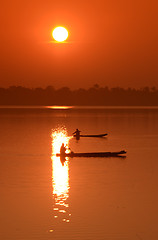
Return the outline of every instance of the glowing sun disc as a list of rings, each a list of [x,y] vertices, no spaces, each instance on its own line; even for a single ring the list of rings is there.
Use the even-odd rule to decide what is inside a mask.
[[[58,27],[57,27],[53,30],[52,35],[55,40],[59,42],[61,42],[65,41],[68,37],[68,32],[66,28],[64,27],[60,27],[62,26]]]

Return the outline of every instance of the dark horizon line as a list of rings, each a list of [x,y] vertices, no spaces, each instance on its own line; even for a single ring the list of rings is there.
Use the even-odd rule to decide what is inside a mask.
[[[122,87],[120,86],[110,87],[106,85],[104,86],[100,86],[99,84],[95,84],[92,86],[87,88],[83,87],[79,87],[75,89],[72,89],[72,88],[65,85],[66,86],[58,87],[59,88],[52,86],[54,85],[49,85],[45,87],[39,87],[41,86],[33,87],[28,87],[20,85],[11,85],[7,87],[4,87],[0,86],[0,89],[4,89],[7,90],[13,88],[11,89],[16,88],[20,88],[32,90],[41,89],[43,90],[50,89],[57,91],[61,89],[69,89],[71,91],[76,91],[82,89],[87,91],[94,88],[97,89],[106,89],[110,90],[117,89],[122,89],[127,91],[128,90],[134,90],[138,91],[147,90],[151,90],[153,91],[158,90],[158,88],[157,87],[153,85],[152,87],[145,85],[143,86],[145,87]]]
[[[112,88],[104,87],[100,87],[97,83],[90,88],[86,89],[80,88],[76,90],[72,90],[67,87],[63,87],[56,90],[53,86],[48,86],[45,88],[32,88],[32,89],[24,87],[18,86],[12,86],[8,88],[0,88],[0,105],[43,105],[41,106],[56,105],[61,106],[65,105],[69,106],[73,105],[78,106],[158,106],[158,89],[155,87],[150,88],[146,87],[140,89],[130,88],[126,89],[118,87]]]

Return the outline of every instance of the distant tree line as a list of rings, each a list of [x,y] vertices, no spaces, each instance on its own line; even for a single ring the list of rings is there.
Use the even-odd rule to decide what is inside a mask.
[[[59,89],[55,89],[54,87],[50,86],[43,88],[28,88],[20,86],[12,86],[8,88],[0,88],[0,105],[74,105],[101,106],[158,106],[158,90],[154,87],[150,88],[146,87],[140,89],[130,88],[126,89],[118,87],[112,88],[105,87],[101,87],[96,84],[92,88],[86,89],[80,88],[76,90],[71,90],[67,87],[63,87]]]

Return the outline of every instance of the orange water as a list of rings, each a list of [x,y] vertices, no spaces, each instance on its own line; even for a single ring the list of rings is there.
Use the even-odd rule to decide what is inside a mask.
[[[158,218],[158,146],[158,109],[98,109],[86,109],[67,108],[63,109],[37,108],[26,109],[0,109],[0,190],[1,194],[0,203],[0,240],[45,240],[49,239],[56,240],[112,240],[138,240],[158,240],[157,226]],[[58,151],[58,144],[62,140],[75,152],[110,151],[128,150],[126,159],[108,158],[78,158],[68,159],[62,164],[59,158],[54,157],[53,152]],[[91,134],[108,133],[108,137],[100,139],[90,138],[81,139],[77,141],[72,138],[68,138],[77,127],[85,134]],[[55,139],[53,133],[59,134],[63,133],[64,139]]]

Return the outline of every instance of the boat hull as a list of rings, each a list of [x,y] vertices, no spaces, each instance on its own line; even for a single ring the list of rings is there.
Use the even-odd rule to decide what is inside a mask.
[[[82,134],[78,135],[74,134],[74,137],[78,138],[83,137],[99,137],[97,138],[103,137],[108,135],[106,132],[105,134],[91,135],[84,135]]]
[[[57,157],[72,157],[70,158],[77,157],[89,157],[87,158],[92,157],[124,157],[126,156],[121,156],[126,153],[125,151],[121,151],[119,152],[99,152],[83,153],[76,153],[70,152],[72,153],[66,153],[64,156],[62,153],[62,155],[59,153],[56,154]]]
[[[100,134],[96,135],[80,135],[80,137],[103,137],[109,135],[107,134]]]

